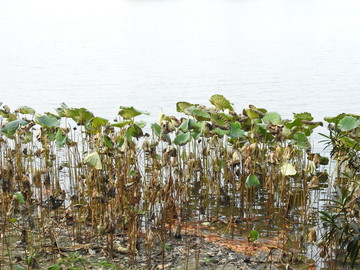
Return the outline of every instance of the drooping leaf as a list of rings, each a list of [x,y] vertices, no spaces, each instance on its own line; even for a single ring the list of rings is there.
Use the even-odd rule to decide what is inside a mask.
[[[106,147],[109,147],[107,148],[112,149],[114,146],[114,144],[109,136],[105,135],[103,138],[103,141]]]
[[[296,175],[297,172],[296,171],[292,164],[291,164],[287,162],[285,162],[281,167],[281,169],[280,170],[283,175],[288,176]]]
[[[241,129],[241,125],[240,123],[236,121],[237,122],[232,122],[230,125],[230,130],[229,134],[230,138],[235,139],[240,138],[238,137],[243,137],[245,133],[244,134],[244,130]]]
[[[33,115],[35,114],[35,110],[33,108],[26,106],[21,106],[23,107],[19,107],[19,109],[18,109],[21,114],[28,114]]]
[[[24,126],[28,124],[28,121],[22,119],[18,119],[7,123],[1,130],[1,132],[9,136],[13,135],[19,127]]]
[[[159,124],[155,123],[154,122],[151,126],[152,129],[155,134],[155,135],[159,137],[161,133],[161,128]]]
[[[97,128],[103,126],[104,126],[110,121],[104,118],[99,117],[95,117],[91,119],[93,120],[91,121],[92,125],[93,128]]]
[[[144,121],[138,121],[134,123],[141,128],[144,128],[146,126],[146,122]]]
[[[123,121],[122,121],[111,124],[111,126],[117,127],[121,128],[127,125],[129,125],[133,123],[133,121],[131,120],[125,120]]]
[[[192,138],[196,140],[200,138],[201,132],[192,131],[191,133],[190,131]]]
[[[356,117],[350,116],[345,116],[338,122],[338,126],[341,131],[349,131],[354,129],[360,126],[360,120],[355,118]]]
[[[131,119],[137,116],[144,114],[148,115],[150,113],[140,111],[136,109],[133,107],[126,107],[120,106],[120,109],[118,113],[121,116],[125,119]]]
[[[263,118],[262,117],[262,121],[266,124],[270,123],[271,122],[272,124],[279,125],[282,123],[280,114],[276,112],[267,112]]]
[[[64,109],[65,108],[60,107],[62,108],[57,108],[55,109],[59,116],[62,117],[66,117],[66,115]]]
[[[64,135],[62,130],[59,128],[56,133],[55,139],[56,145],[59,148],[63,147],[66,143],[67,142],[67,138],[66,135]]]
[[[212,96],[211,96],[210,100],[211,104],[213,104],[217,109],[221,110],[228,109],[232,111],[234,110],[230,101],[226,99],[223,95],[216,94]]]
[[[176,104],[176,108],[177,112],[185,112],[185,111],[188,107],[193,106],[193,104],[186,102],[177,102]]]
[[[189,128],[190,119],[187,119],[183,121],[179,127],[179,131],[180,130],[184,132],[186,132],[190,129]]]
[[[245,183],[247,188],[250,188],[260,185],[260,182],[256,175],[252,174],[251,174],[246,178],[246,182]]]
[[[181,133],[176,136],[173,142],[174,144],[178,145],[182,146],[180,145],[185,145],[187,143],[191,141],[192,137],[190,132],[185,132],[187,133]]]
[[[254,110],[248,109],[244,109],[243,112],[243,114],[247,116],[251,119],[255,119],[260,117],[260,115],[256,112]]]
[[[46,115],[39,116],[39,115],[35,117],[35,122],[46,128],[59,127],[60,125],[60,120],[52,115],[44,114]]]
[[[92,152],[84,157],[84,163],[90,167],[99,170],[103,169],[102,168],[102,163],[99,154],[96,152]]]
[[[169,134],[162,132],[161,133],[160,137],[161,139],[162,140],[168,143],[169,144],[171,144],[171,139]]]
[[[135,137],[137,139],[141,137],[142,135],[143,137],[143,132],[141,128],[137,125],[135,124],[133,124],[129,126],[126,131],[126,136],[128,141],[130,141],[132,137]]]

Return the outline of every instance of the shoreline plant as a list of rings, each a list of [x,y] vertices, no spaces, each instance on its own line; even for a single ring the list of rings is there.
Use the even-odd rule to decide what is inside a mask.
[[[193,222],[214,224],[226,220],[226,233],[234,240],[242,230],[260,238],[271,230],[280,241],[278,247],[285,253],[306,254],[306,249],[315,243],[314,226],[322,232],[322,248],[343,249],[354,267],[359,251],[358,209],[360,116],[347,114],[325,119],[329,124],[329,135],[325,134],[327,147],[331,149],[331,157],[336,163],[336,175],[330,174],[332,188],[343,200],[325,198],[330,206],[325,210],[319,208],[321,187],[328,184],[327,167],[330,159],[311,150],[310,138],[316,128],[324,123],[315,120],[309,112],[294,113],[292,119],[284,119],[277,113],[251,105],[240,112],[235,111],[231,102],[221,95],[213,95],[210,99],[211,107],[179,101],[175,109],[182,117],[161,114],[157,123],[152,123],[149,128],[137,117],[148,114],[134,108],[121,106],[114,122],[98,117],[85,108],[71,108],[64,103],[52,113],[39,114],[32,108],[23,106],[13,111],[5,105],[0,104],[0,137],[1,233],[0,270],[6,264],[14,266],[14,238],[20,240],[28,257],[21,262],[34,269],[41,261],[41,254],[60,254],[64,242],[73,247],[105,240],[107,256],[112,259],[119,253],[129,254],[128,265],[136,265],[141,250],[149,269],[154,266],[154,249],[162,253],[162,268],[167,264],[168,239],[172,237],[181,238],[187,225]],[[121,235],[122,241],[116,240]],[[324,226],[319,222],[320,216]]]

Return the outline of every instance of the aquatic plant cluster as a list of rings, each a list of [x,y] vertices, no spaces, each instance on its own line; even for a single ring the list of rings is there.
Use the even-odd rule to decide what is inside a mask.
[[[1,264],[12,264],[15,256],[11,251],[14,245],[10,239],[20,239],[28,255],[27,266],[35,267],[45,247],[51,247],[51,253],[61,252],[60,238],[66,236],[69,247],[106,238],[108,257],[115,257],[117,252],[129,254],[129,265],[135,265],[140,250],[144,250],[148,269],[153,265],[152,250],[159,248],[163,255],[163,267],[166,262],[166,242],[169,237],[181,238],[187,223],[196,221],[213,223],[226,219],[226,232],[233,237],[243,230],[251,230],[251,235],[262,235],[262,229],[258,229],[255,220],[268,223],[267,230],[277,230],[284,251],[293,248],[303,251],[310,242],[316,242],[313,227],[318,225],[320,209],[324,226],[321,247],[325,250],[322,255],[332,256],[330,251],[342,246],[354,264],[359,253],[359,208],[360,128],[360,115],[342,114],[333,118],[324,118],[329,124],[329,135],[324,134],[327,147],[331,148],[331,158],[337,163],[332,184],[343,199],[340,209],[336,199],[328,200],[329,207],[325,210],[318,208],[319,187],[328,185],[328,158],[312,151],[310,138],[315,128],[324,125],[307,112],[294,114],[292,120],[282,119],[278,113],[251,105],[237,113],[228,99],[220,95],[213,95],[210,99],[211,107],[179,101],[175,106],[180,117],[161,114],[158,122],[146,128],[146,123],[136,119],[146,113],[131,107],[120,107],[117,118],[112,121],[96,116],[85,108],[70,108],[64,103],[53,113],[38,114],[34,109],[24,106],[12,111],[5,105],[0,108],[1,131],[0,135],[1,235]],[[287,235],[295,230],[301,231],[294,239]],[[122,244],[114,240],[117,235],[124,235]],[[59,229],[59,224],[65,224],[65,229]]]

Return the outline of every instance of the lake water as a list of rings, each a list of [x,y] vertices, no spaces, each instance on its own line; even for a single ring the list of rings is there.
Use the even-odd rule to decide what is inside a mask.
[[[176,101],[185,101],[209,105],[208,99],[213,93],[223,94],[235,104],[235,108],[239,110],[251,104],[280,112],[284,117],[291,117],[292,112],[311,111],[319,121],[324,116],[337,114],[341,112],[359,113],[360,87],[360,1],[356,0],[104,0],[60,0],[0,0],[0,100],[14,109],[21,105],[30,105],[40,112],[53,111],[62,101],[73,107],[82,106],[88,108],[99,116],[111,118],[117,114],[118,107],[131,105],[151,113],[150,121],[157,118],[162,107],[166,114],[174,114]]]

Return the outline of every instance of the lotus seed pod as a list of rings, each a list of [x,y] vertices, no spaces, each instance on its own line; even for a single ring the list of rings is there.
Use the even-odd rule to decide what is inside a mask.
[[[283,152],[283,148],[279,145],[277,145],[275,149],[276,158],[277,158],[281,157]]]
[[[151,150],[151,148],[150,143],[148,139],[145,139],[142,145],[142,149],[146,152],[150,152]]]
[[[241,156],[240,152],[236,150],[236,151],[233,152],[232,157],[232,164],[234,165],[239,164],[241,160]]]
[[[276,154],[273,152],[269,154],[269,163],[272,164],[278,164],[278,160]]]
[[[249,145],[251,152],[252,155],[258,156],[259,152],[259,148],[257,143],[253,143]]]
[[[288,145],[285,149],[284,153],[284,157],[287,161],[288,160],[291,158],[292,152],[292,147]]]
[[[181,121],[174,116],[170,116],[169,119],[170,117],[171,122],[175,127],[179,127],[181,125]]]
[[[313,162],[318,166],[320,162],[320,158],[319,154],[315,154],[313,158]]]

